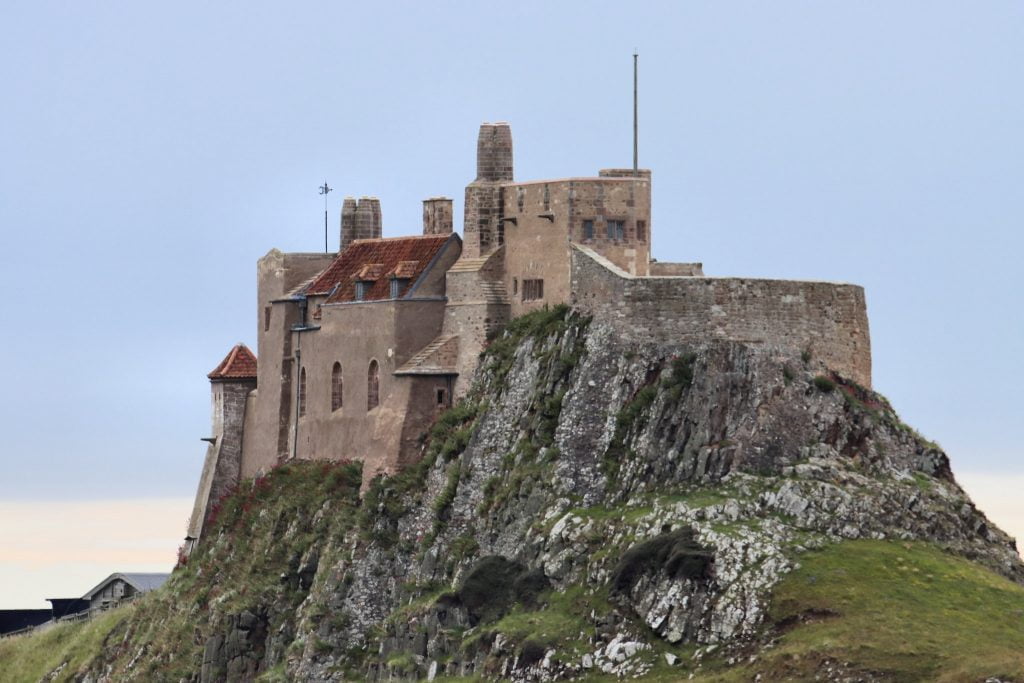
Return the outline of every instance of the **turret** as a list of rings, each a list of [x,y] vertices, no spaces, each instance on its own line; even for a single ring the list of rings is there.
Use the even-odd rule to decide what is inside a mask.
[[[513,156],[511,130],[508,123],[483,123],[479,130],[477,149],[477,177],[466,189],[463,234],[463,256],[472,258],[486,255],[504,243],[502,216],[503,204],[503,184],[513,181]]]
[[[215,369],[208,374],[211,385],[211,435],[203,439],[209,444],[189,526],[186,548],[188,552],[201,535],[212,508],[217,502],[236,487],[240,481],[242,446],[247,397],[257,384],[257,357],[243,344],[239,342],[228,354]]]

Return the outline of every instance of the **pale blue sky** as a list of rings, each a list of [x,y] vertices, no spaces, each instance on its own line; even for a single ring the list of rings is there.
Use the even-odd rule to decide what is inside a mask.
[[[653,248],[661,260],[703,260],[707,274],[846,280],[866,287],[874,349],[875,383],[910,423],[948,448],[955,471],[1022,472],[1021,420],[1022,246],[1024,155],[1024,4],[1017,2],[817,2],[479,3],[5,3],[0,10],[0,224],[3,230],[3,323],[0,336],[6,390],[0,395],[4,467],[0,499],[189,497],[194,492],[208,435],[208,372],[236,341],[256,341],[255,260],[269,249],[316,250],[322,247],[322,203],[316,188],[326,178],[332,186],[331,243],[336,244],[337,205],[345,194],[380,196],[386,235],[419,232],[421,199],[438,193],[455,197],[459,217],[463,186],[473,178],[476,128],[483,120],[512,122],[517,179],[583,175],[631,161],[631,49],[641,52],[641,164],[654,170]]]

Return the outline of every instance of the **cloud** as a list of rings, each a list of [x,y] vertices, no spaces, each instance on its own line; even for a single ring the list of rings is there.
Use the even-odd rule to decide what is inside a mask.
[[[0,538],[4,538],[4,551],[0,561],[0,609],[50,607],[45,599],[51,597],[78,597],[114,571],[170,571],[175,561],[176,550],[183,540],[192,500],[183,498],[144,499],[56,502],[46,501],[0,502]]]

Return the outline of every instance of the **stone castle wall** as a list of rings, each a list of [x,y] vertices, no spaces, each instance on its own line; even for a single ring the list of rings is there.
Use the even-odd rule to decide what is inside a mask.
[[[871,358],[868,322],[863,288],[847,284],[743,278],[669,277],[633,277],[591,250],[575,246],[572,250],[572,284],[574,305],[613,324],[624,337],[640,340],[691,342],[696,343],[718,339],[781,346],[810,353],[812,361],[866,386],[871,387]]]

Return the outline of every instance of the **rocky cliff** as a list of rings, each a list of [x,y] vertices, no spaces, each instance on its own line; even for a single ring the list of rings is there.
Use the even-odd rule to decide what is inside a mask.
[[[801,645],[797,635],[820,623],[852,625],[867,605],[917,596],[920,621],[930,595],[950,593],[940,612],[977,587],[983,606],[1020,612],[992,617],[1019,631],[1024,607],[1024,568],[1012,541],[981,514],[957,485],[943,450],[906,427],[883,398],[834,375],[810,355],[735,343],[623,345],[605,324],[561,308],[516,319],[488,348],[467,400],[444,415],[425,438],[422,463],[397,476],[378,480],[360,498],[358,465],[301,463],[280,467],[222,501],[203,543],[160,592],[148,597],[109,633],[100,652],[73,676],[80,680],[390,680],[468,677],[544,680],[648,675],[660,679],[764,680],[788,675],[840,680],[899,680],[900,663],[856,653],[836,635],[829,645]],[[884,604],[865,622],[907,633]],[[870,643],[872,627],[858,637]],[[1011,658],[1007,671],[1024,664]]]

